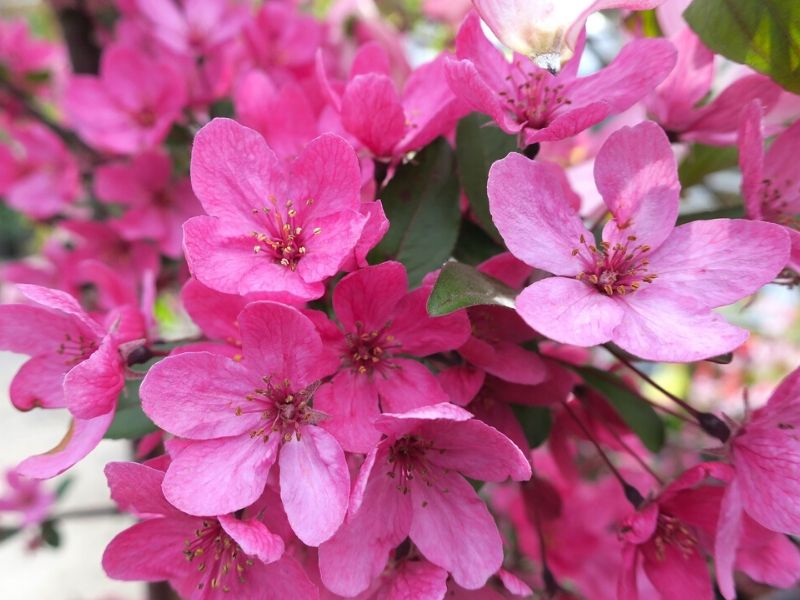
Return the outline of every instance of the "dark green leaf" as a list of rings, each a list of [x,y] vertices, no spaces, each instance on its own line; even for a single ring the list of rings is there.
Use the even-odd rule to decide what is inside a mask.
[[[531,448],[535,448],[542,444],[548,438],[552,424],[552,415],[550,409],[543,407],[512,404],[511,407],[519,422],[525,434],[527,440]]]
[[[491,118],[476,112],[464,117],[458,124],[456,135],[456,146],[459,180],[475,216],[486,231],[495,241],[502,243],[502,239],[491,218],[487,193],[488,172],[493,163],[517,149],[516,137],[507,134],[493,124]]]
[[[749,65],[755,70],[765,74],[791,92],[800,93],[800,3],[796,0],[694,0],[684,13],[684,18],[705,44],[710,49],[736,62]]]
[[[680,225],[699,220],[706,220],[724,218],[740,218],[744,217],[744,212],[743,207],[740,206],[736,207],[729,207],[708,211],[683,214],[678,217],[677,224]]]
[[[21,528],[4,527],[0,527],[0,542],[4,541],[12,537],[21,531]]]
[[[142,410],[139,395],[140,380],[126,381],[126,386],[121,394],[114,419],[104,437],[108,439],[137,439],[147,434],[157,430],[157,428]]]
[[[726,365],[731,363],[733,359],[733,352],[728,353],[705,359],[706,361],[718,364]]]
[[[641,440],[647,448],[653,452],[659,452],[665,441],[665,429],[664,424],[652,407],[626,385],[620,378],[613,374],[593,367],[575,367],[574,369],[580,374],[586,385],[592,388],[605,398],[614,408],[622,419]]]
[[[54,548],[58,548],[61,543],[61,537],[56,525],[56,521],[48,520],[41,523],[41,535],[42,539],[45,544]]]
[[[222,99],[214,102],[210,108],[210,114],[211,118],[221,117],[228,118],[233,118],[235,113],[233,102],[229,99]]]
[[[452,261],[443,267],[429,298],[427,306],[429,315],[438,316],[448,314],[460,309],[477,305],[498,305],[513,308],[515,292],[500,282],[481,273],[475,267]]]
[[[390,182],[380,195],[386,215],[390,222],[389,231],[370,255],[370,262],[380,262],[393,259],[402,262],[407,268],[411,287],[418,285],[426,274],[440,267],[450,257],[458,236],[460,219],[460,212],[458,204],[459,189],[454,170],[454,153],[445,139],[439,138],[416,155],[412,161],[400,167]]]
[[[498,254],[503,252],[503,248],[494,241],[485,231],[468,219],[462,219],[461,226],[457,242],[453,252],[453,257],[460,262],[472,265],[477,265]]]
[[[723,147],[708,146],[701,144],[694,144],[690,151],[682,161],[679,167],[679,177],[682,187],[686,188],[702,183],[706,176],[719,171],[737,166],[738,162],[738,150],[735,146]]]

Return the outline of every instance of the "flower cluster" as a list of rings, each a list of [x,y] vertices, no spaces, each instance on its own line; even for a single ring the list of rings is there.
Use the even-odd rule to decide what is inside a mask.
[[[487,0],[428,3],[384,17],[371,1],[118,0],[56,5],[69,45],[38,39],[24,21],[0,22],[0,232],[2,236],[0,348],[29,357],[10,382],[9,397],[16,410],[66,410],[72,422],[59,444],[12,467],[0,510],[22,513],[19,527],[55,528],[60,516],[47,517],[58,495],[37,487],[81,461],[105,438],[135,440],[135,456],[104,468],[112,501],[139,521],[109,541],[102,566],[112,579],[169,583],[180,597],[193,599],[442,598],[674,598],[731,600],[755,583],[786,588],[800,580],[800,552],[787,536],[800,535],[800,370],[789,373],[764,405],[741,416],[710,412],[657,382],[658,363],[728,362],[751,334],[735,312],[770,284],[796,284],[800,267],[800,97],[742,65],[719,94],[713,53],[681,17],[684,0]],[[705,175],[734,167],[737,147],[743,203],[715,192]],[[602,18],[619,44],[611,57],[597,54],[585,23]],[[405,44],[431,28],[442,34],[423,63]],[[81,15],[92,36],[76,36],[65,13]],[[697,211],[697,186],[712,200]]]

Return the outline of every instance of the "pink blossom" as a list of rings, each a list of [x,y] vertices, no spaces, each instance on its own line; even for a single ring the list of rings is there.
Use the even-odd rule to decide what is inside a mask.
[[[361,46],[354,60],[349,79],[344,85],[340,96],[326,80],[323,84],[330,90],[332,104],[340,113],[342,126],[375,158],[387,162],[395,162],[410,151],[419,150],[438,136],[449,132],[459,118],[467,113],[465,105],[456,98],[444,79],[445,55],[441,55],[434,60],[419,67],[412,72],[400,90],[390,78],[390,62],[386,52],[376,41]]]
[[[320,572],[325,585],[339,595],[354,596],[367,589],[374,578],[383,571],[391,551],[407,537],[428,561],[450,572],[457,584],[470,589],[480,588],[500,567],[503,559],[502,543],[495,524],[485,505],[462,475],[479,480],[502,481],[509,477],[522,481],[530,477],[530,465],[520,450],[502,434],[472,417],[470,413],[452,404],[438,404],[399,414],[384,414],[375,421],[375,426],[387,436],[368,454],[353,490],[347,521],[337,533],[319,548]]]
[[[322,360],[323,344],[311,321],[293,308],[272,302],[250,303],[239,316],[242,346],[242,361],[206,352],[188,352],[169,357],[151,367],[141,387],[142,408],[159,427],[189,441],[170,464],[163,487],[166,498],[178,508],[192,515],[224,514],[249,506],[262,494],[272,465],[279,460],[281,497],[293,530],[306,545],[317,545],[335,533],[346,513],[350,479],[343,452],[336,439],[316,424],[320,416],[310,405],[319,380],[329,374],[327,361]]]
[[[125,212],[121,218],[112,221],[112,225],[124,239],[131,241],[147,239],[156,241],[163,253],[173,258],[181,257],[182,242],[181,227],[183,222],[201,212],[200,205],[194,196],[188,179],[174,180],[171,174],[172,166],[168,157],[160,152],[149,152],[138,156],[128,163],[116,163],[102,166],[96,170],[95,191],[101,201],[120,204],[125,207]]]
[[[511,134],[519,133],[521,145],[568,138],[614,114],[621,112],[640,100],[668,75],[675,62],[675,49],[667,40],[645,39],[629,42],[609,66],[588,77],[577,78],[578,56],[563,70],[555,75],[537,66],[525,56],[516,53],[511,63],[507,62],[502,53],[488,41],[481,30],[478,16],[473,13],[467,17],[458,34],[456,44],[458,60],[448,60],[445,68],[448,81],[455,94],[473,109],[491,116],[502,130]]]
[[[108,575],[115,579],[134,581],[169,581],[184,597],[194,600],[207,600],[233,597],[245,600],[294,598],[318,598],[317,591],[296,561],[284,553],[284,541],[269,529],[256,515],[246,514],[241,518],[228,514],[216,516],[191,516],[176,509],[166,501],[161,490],[164,473],[156,468],[136,463],[109,463],[105,469],[112,497],[121,509],[135,513],[144,519],[117,535],[109,544],[103,556],[103,567]]]
[[[7,492],[0,497],[0,512],[12,512],[19,513],[20,517],[19,526],[23,527],[37,525],[44,521],[48,516],[56,500],[55,494],[43,486],[40,481],[33,479],[28,479],[13,470],[8,470],[5,474],[7,485]]]
[[[774,224],[724,219],[697,221],[673,228],[678,212],[679,188],[674,157],[663,130],[648,121],[633,128],[625,127],[609,137],[595,161],[595,181],[613,218],[603,228],[603,242],[595,246],[593,236],[564,202],[560,184],[537,163],[515,153],[494,164],[489,175],[488,191],[493,219],[512,253],[527,263],[556,275],[528,286],[516,299],[517,311],[533,329],[554,340],[583,347],[611,341],[635,355],[649,360],[690,361],[722,354],[739,346],[747,337],[747,332],[728,323],[710,309],[732,303],[756,291],[778,274],[788,261],[789,243],[787,234]]]
[[[552,66],[557,70],[561,62],[568,61],[576,51],[579,36],[589,15],[598,11],[612,8],[638,10],[650,10],[661,4],[665,0],[572,0],[568,1],[546,0],[473,0],[473,4],[481,17],[502,43],[516,52],[533,58],[543,67]]]
[[[355,153],[345,141],[332,134],[323,135],[310,142],[299,157],[289,164],[282,164],[258,133],[229,119],[215,119],[197,134],[193,147],[191,172],[193,189],[209,216],[194,217],[184,224],[184,243],[187,259],[194,275],[204,284],[221,292],[245,294],[258,291],[285,292],[303,300],[320,297],[324,291],[323,280],[335,274],[352,253],[360,238],[366,219],[359,211],[360,174]]]
[[[0,348],[32,356],[15,375],[10,388],[10,398],[17,409],[28,410],[37,407],[49,409],[67,407],[75,417],[64,439],[50,452],[25,459],[18,467],[19,474],[37,478],[49,478],[61,473],[81,459],[98,444],[113,419],[117,396],[124,385],[124,364],[117,347],[126,339],[117,337],[115,330],[126,331],[124,314],[109,314],[108,330],[90,317],[71,296],[60,291],[31,285],[18,285],[19,290],[34,304],[14,304],[0,306]]]
[[[761,132],[762,108],[758,101],[753,101],[744,109],[739,128],[739,161],[743,179],[742,188],[747,216],[751,219],[769,221],[782,225],[790,236],[792,248],[789,266],[800,272],[800,233],[797,215],[800,211],[800,181],[795,163],[796,153],[800,139],[800,121],[796,122],[774,140],[768,151],[764,152],[764,140]]]
[[[323,422],[323,427],[335,435],[345,450],[366,453],[380,440],[381,432],[373,427],[372,422],[382,412],[404,412],[423,406],[447,401],[447,396],[435,377],[426,366],[414,359],[457,348],[469,336],[469,323],[463,312],[436,318],[428,317],[426,304],[431,288],[427,285],[409,293],[406,270],[399,262],[387,262],[359,270],[343,278],[334,289],[333,305],[341,330],[334,329],[325,337],[331,349],[341,360],[341,368],[330,383],[323,386],[317,394],[315,407],[331,417]]]
[[[752,101],[757,100],[771,110],[779,98],[782,89],[765,76],[753,73],[738,78],[711,101],[698,106],[709,95],[714,75],[714,53],[707,49],[689,27],[685,25],[670,37],[677,51],[677,62],[674,69],[645,101],[645,105],[652,118],[661,125],[673,141],[689,141],[726,146],[734,142],[744,107]]]
[[[46,127],[34,122],[16,122],[3,128],[9,139],[0,145],[0,193],[11,207],[35,219],[45,219],[67,211],[69,206],[77,198],[80,188],[79,173],[77,163],[62,141]]]
[[[121,45],[113,45],[103,52],[99,76],[77,75],[70,81],[64,101],[64,106],[71,124],[88,143],[104,151],[123,154],[140,152],[154,147],[165,139],[172,124],[178,120],[187,98],[184,80],[168,60],[150,58],[139,50]]]
[[[137,7],[147,22],[151,34],[166,47],[179,54],[191,57],[207,55],[213,52],[237,35],[250,16],[246,6],[233,0],[183,0],[177,3],[154,0],[136,0]]]

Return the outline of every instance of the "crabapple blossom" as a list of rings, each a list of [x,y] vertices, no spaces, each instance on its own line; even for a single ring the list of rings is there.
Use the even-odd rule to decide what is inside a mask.
[[[680,190],[673,154],[664,132],[654,124],[646,121],[632,128],[626,127],[611,135],[595,161],[595,180],[612,218],[605,226],[599,244],[561,197],[561,186],[536,162],[514,153],[492,165],[488,187],[492,215],[511,252],[526,263],[556,275],[531,284],[516,299],[517,312],[538,332],[558,342],[589,347],[611,341],[634,355],[651,360],[690,361],[726,353],[739,346],[747,337],[746,331],[729,324],[710,309],[736,302],[772,280],[788,262],[789,238],[776,224],[726,219],[698,221],[674,228]]]
[[[338,283],[333,293],[333,307],[342,330],[330,330],[325,340],[342,361],[342,367],[329,383],[323,385],[317,392],[315,407],[329,416],[321,425],[335,435],[344,449],[354,452],[367,452],[380,440],[381,432],[373,427],[373,420],[382,412],[404,412],[423,406],[447,401],[446,394],[428,368],[413,359],[457,348],[469,334],[469,323],[464,312],[437,318],[427,316],[425,305],[431,288],[424,286],[409,293],[405,266],[396,262],[387,262],[350,273]]]
[[[491,427],[473,418],[470,413],[452,404],[442,403],[402,413],[387,413],[375,419],[375,426],[387,436],[372,449],[365,460],[353,490],[347,521],[331,539],[319,547],[320,570],[324,584],[339,595],[354,596],[367,589],[371,580],[383,570],[390,551],[408,537],[428,561],[449,571],[458,584],[469,589],[480,588],[502,563],[502,543],[494,523],[485,506],[463,476],[485,481],[524,480],[530,477],[530,465],[519,449],[507,438]]]
[[[484,37],[477,14],[471,13],[460,28],[456,42],[458,60],[447,59],[446,75],[453,92],[473,109],[491,116],[504,132],[520,135],[521,146],[540,142],[561,140],[575,135],[609,116],[623,111],[639,101],[667,76],[675,64],[675,49],[667,40],[646,39],[630,41],[607,67],[588,77],[577,77],[579,55],[562,71],[555,75],[536,65],[525,56],[515,53],[511,63]]]
[[[241,335],[241,361],[206,352],[187,352],[168,357],[151,368],[141,386],[142,408],[159,427],[188,441],[171,463],[162,484],[166,498],[180,510],[195,515],[223,514],[245,508],[257,500],[264,490],[271,467],[279,461],[281,497],[292,528],[304,543],[316,546],[333,535],[345,516],[350,479],[343,451],[333,436],[317,425],[323,416],[312,407],[313,397],[321,379],[330,374],[330,362],[322,360],[323,344],[312,322],[291,306],[263,301],[249,304],[238,317]]]

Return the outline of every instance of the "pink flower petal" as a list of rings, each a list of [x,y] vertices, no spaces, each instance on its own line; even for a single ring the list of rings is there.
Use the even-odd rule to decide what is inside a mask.
[[[677,227],[658,250],[650,258],[649,272],[659,274],[655,286],[666,287],[675,294],[689,296],[698,306],[717,307],[730,304],[757,291],[772,280],[785,266],[789,260],[790,238],[781,227],[769,223],[749,221],[742,219],[716,219],[696,221]]]
[[[177,510],[166,501],[161,488],[164,477],[164,472],[145,465],[131,462],[112,462],[107,464],[104,470],[110,491],[111,497],[121,510],[134,512],[139,515],[168,515],[179,514]]]
[[[321,339],[313,323],[295,308],[273,302],[262,301],[249,304],[239,316],[243,354],[248,362],[248,368],[264,376],[273,376],[278,382],[287,379],[291,382],[293,390],[300,391],[329,373],[323,371],[327,368],[319,359],[323,349]]]
[[[314,409],[329,415],[319,424],[337,439],[344,450],[349,452],[366,453],[380,440],[381,434],[373,427],[373,421],[380,413],[378,402],[378,393],[374,385],[374,378],[349,370],[345,370],[338,373],[330,383],[323,386],[316,392],[314,399]]]
[[[31,359],[24,363],[12,380],[9,390],[9,396],[13,405],[19,410],[26,411],[36,407],[53,408],[61,408],[65,407],[63,388],[64,377],[70,368],[60,357],[46,356],[39,356]]]
[[[509,478],[518,481],[528,480],[531,476],[531,469],[529,461],[519,448],[507,437],[492,427],[476,419],[462,422],[439,422],[422,425],[419,429],[421,436],[434,442],[435,451],[428,454],[430,461],[446,470],[458,471],[467,477],[483,481],[503,481]]]
[[[597,187],[614,218],[604,229],[603,238],[612,244],[616,242],[625,243],[629,236],[636,236],[636,245],[645,244],[656,250],[672,231],[678,213],[680,186],[677,175],[677,166],[669,141],[661,128],[654,123],[646,121],[634,127],[625,127],[614,132],[605,143],[596,157],[594,169]]]
[[[385,374],[374,373],[374,384],[380,397],[382,411],[395,413],[408,411],[420,407],[449,401],[448,397],[437,379],[430,370],[422,364],[416,361],[408,359],[392,359],[392,368]]]
[[[71,413],[78,418],[85,419],[94,418],[114,410],[119,393],[124,386],[124,367],[117,343],[109,334],[102,342],[97,350],[88,358],[81,362],[68,372],[64,379],[64,399]]]
[[[747,331],[729,324],[719,315],[663,288],[654,287],[640,290],[625,297],[623,318],[614,331],[613,341],[628,352],[647,360],[674,362],[689,362],[720,355],[732,351],[743,343],[749,335]]]
[[[492,217],[511,252],[529,265],[546,270],[558,275],[577,275],[583,268],[581,261],[572,254],[573,249],[579,246],[581,238],[591,240],[592,236],[566,202],[562,180],[554,176],[551,170],[515,152],[493,164],[489,172],[488,193]]]
[[[97,446],[110,426],[114,416],[113,411],[89,420],[73,419],[66,434],[59,444],[46,453],[30,457],[24,460],[16,469],[19,474],[36,479],[46,479],[56,476],[69,468],[83,458]]]
[[[280,452],[280,477],[281,497],[288,518],[293,530],[304,543],[311,546],[317,546],[331,537],[340,526],[346,514],[350,489],[350,479],[344,453],[335,438],[319,427],[308,426],[301,428],[301,439],[285,442]]]
[[[245,554],[256,557],[264,563],[271,563],[280,559],[284,551],[284,543],[280,536],[270,532],[266,525],[258,520],[240,520],[231,515],[220,515],[218,519],[220,524],[225,531],[240,547]]]
[[[402,562],[396,570],[386,593],[386,600],[440,600],[446,597],[448,572],[425,560],[407,560]]]
[[[261,415],[249,411],[236,415],[236,408],[247,408],[246,396],[263,385],[263,380],[244,365],[221,355],[204,352],[190,352],[168,357],[152,366],[145,377],[140,389],[143,410],[158,426],[175,435],[197,440],[238,435],[257,428]]]
[[[738,132],[739,156],[739,164],[742,174],[742,188],[747,216],[752,219],[762,219],[761,199],[759,193],[762,186],[764,175],[764,142],[761,129],[763,113],[762,106],[758,100],[754,100],[744,108]]]
[[[493,518],[485,505],[472,488],[459,474],[442,470],[430,473],[434,485],[429,485],[417,478],[411,480],[411,496],[413,514],[409,536],[425,557],[433,563],[448,570],[458,584],[467,589],[476,589],[482,587],[490,576],[500,568],[503,558],[502,542]]]
[[[467,340],[470,334],[469,320],[465,311],[458,311],[449,315],[438,317],[429,317],[426,306],[432,288],[425,286],[412,291],[400,300],[396,307],[389,332],[401,346],[401,353],[419,356],[424,356],[457,348]]]
[[[280,440],[278,435],[271,435],[267,442],[259,437],[252,438],[246,434],[240,436],[191,442],[174,458],[167,471],[162,488],[168,501],[183,512],[199,516],[227,514],[248,506],[257,500],[264,490],[270,468],[275,461]]]
[[[408,536],[412,516],[410,495],[401,493],[397,488],[397,482],[387,475],[388,465],[384,462],[377,466],[368,481],[360,509],[339,529],[331,539],[321,545],[319,549],[319,565],[322,581],[327,588],[340,595],[355,596],[368,588],[373,579],[381,573],[386,565],[391,551]]]
[[[394,261],[388,261],[378,265],[366,267],[344,277],[336,286],[333,293],[333,305],[336,316],[346,331],[355,330],[355,322],[360,322],[366,330],[379,329],[388,322],[397,304],[406,295],[408,283],[405,268],[402,264]]]
[[[392,81],[385,75],[371,73],[356,76],[349,82],[342,97],[342,106],[341,113],[343,126],[377,157],[391,157],[397,144],[405,133],[405,116],[399,96]]]
[[[193,189],[207,213],[222,219],[233,219],[246,223],[253,221],[252,211],[268,204],[270,196],[283,197],[285,183],[282,176],[279,162],[260,134],[230,119],[216,118],[206,125],[196,134],[193,145],[190,169]]]
[[[592,287],[577,280],[560,277],[554,277],[539,281],[526,288],[516,299],[517,313],[534,329],[543,335],[559,342],[579,346],[591,346],[608,342],[615,334],[615,329],[621,322],[625,313],[620,303],[596,290]]]

